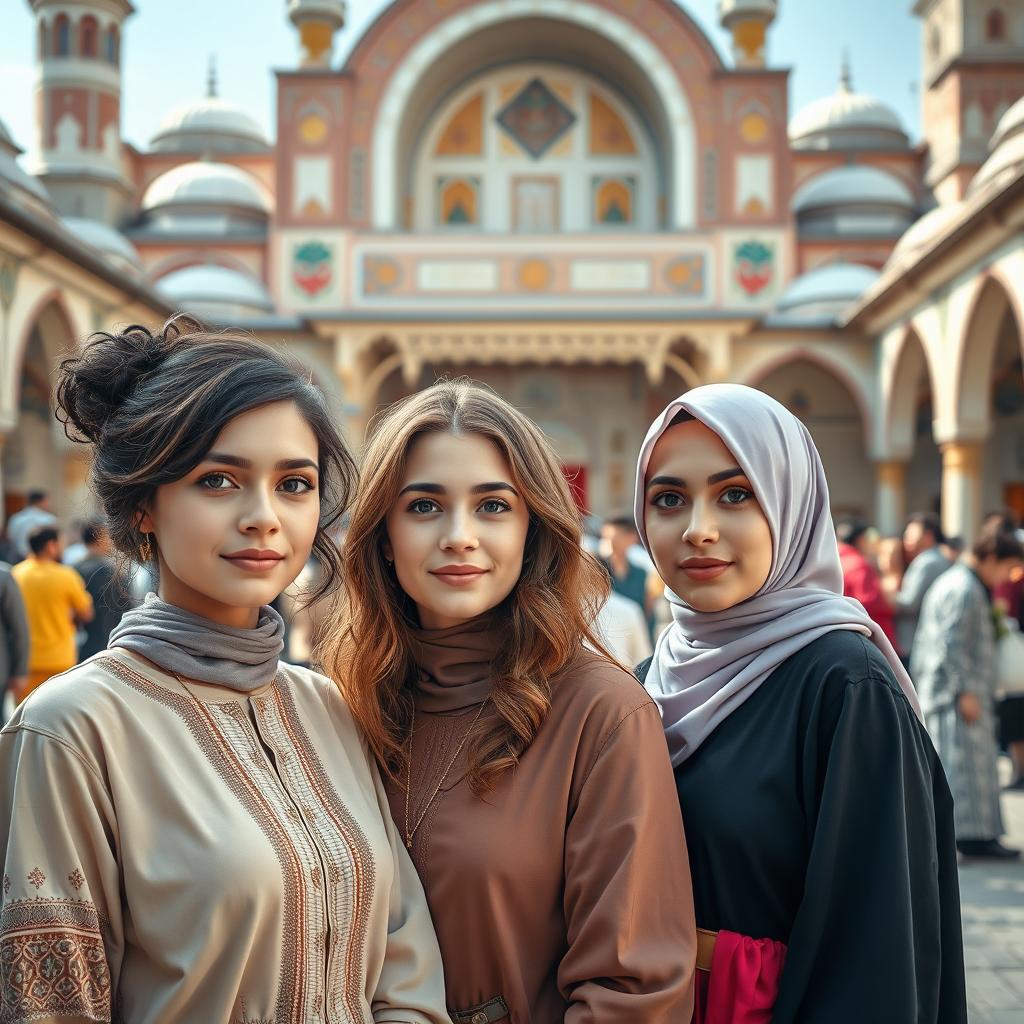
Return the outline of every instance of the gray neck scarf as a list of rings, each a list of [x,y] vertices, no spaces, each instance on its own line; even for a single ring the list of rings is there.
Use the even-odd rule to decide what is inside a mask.
[[[165,602],[150,592],[141,606],[125,613],[120,623],[111,633],[108,647],[126,649],[138,653],[167,671],[189,679],[219,685],[244,693],[253,691],[271,682],[276,676],[279,658],[284,646],[284,621],[272,607],[265,606],[260,609],[257,626],[253,629],[240,629],[222,625]]]
[[[651,426],[640,453],[636,485],[635,516],[643,544],[650,554],[645,525],[645,489],[647,468],[655,444],[679,412],[687,412],[720,436],[749,480],[770,527],[773,543],[772,565],[764,586],[748,600],[719,612],[697,612],[666,589],[674,620],[659,637],[645,685],[660,708],[674,766],[686,760],[728,715],[752,695],[784,661],[822,635],[836,629],[856,631],[870,638],[882,653],[918,717],[921,713],[913,684],[888,640],[858,601],[843,596],[843,580],[823,465],[809,432],[783,405],[756,389],[734,384],[711,384],[693,389],[671,403]]]

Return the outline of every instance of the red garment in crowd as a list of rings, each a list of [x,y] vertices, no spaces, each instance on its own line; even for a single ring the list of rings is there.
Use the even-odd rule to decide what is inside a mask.
[[[693,1024],[770,1024],[785,960],[786,947],[784,943],[768,939],[754,939],[728,931],[720,931],[715,942],[710,971],[697,970]]]
[[[868,614],[879,626],[896,649],[897,644],[895,632],[893,611],[883,592],[878,571],[856,547],[841,542],[838,546],[844,580],[844,594],[857,600],[863,605]]]

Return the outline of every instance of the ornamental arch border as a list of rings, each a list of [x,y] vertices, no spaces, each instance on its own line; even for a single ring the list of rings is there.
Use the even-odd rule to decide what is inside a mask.
[[[775,352],[767,355],[748,366],[737,382],[761,390],[760,386],[766,378],[776,371],[791,365],[806,362],[811,364],[834,377],[848,392],[858,412],[865,452],[869,457],[876,447],[875,442],[876,425],[873,416],[871,397],[865,382],[859,379],[851,367],[841,361],[808,346],[799,346],[780,352]]]
[[[648,36],[624,18],[582,0],[489,0],[437,23],[420,39],[388,82],[373,125],[371,146],[373,169],[371,221],[376,230],[396,230],[401,226],[403,212],[399,193],[396,160],[403,112],[421,80],[442,57],[467,36],[505,21],[531,17],[544,17],[575,24],[604,38],[630,59],[664,105],[670,157],[668,196],[673,228],[692,228],[697,222],[696,198],[698,179],[698,139],[692,105],[668,59]]]

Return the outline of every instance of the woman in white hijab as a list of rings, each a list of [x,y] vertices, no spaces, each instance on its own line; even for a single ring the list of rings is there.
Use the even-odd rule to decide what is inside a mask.
[[[858,602],[843,597],[841,571],[822,464],[807,429],[778,402],[749,387],[721,384],[696,388],[670,404],[653,424],[640,452],[635,513],[642,540],[665,582],[674,617],[638,674],[661,709],[688,838],[698,923],[703,928],[696,1019],[700,1024],[821,1022],[825,1024],[961,1024],[967,1017],[950,789],[923,725],[914,688],[891,646]]]

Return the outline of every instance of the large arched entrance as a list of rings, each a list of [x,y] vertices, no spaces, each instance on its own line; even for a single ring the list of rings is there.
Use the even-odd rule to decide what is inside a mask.
[[[780,402],[803,421],[809,430],[820,453],[828,482],[833,516],[854,516],[873,521],[875,509],[875,481],[872,463],[868,459],[865,437],[866,424],[862,407],[848,385],[828,369],[806,358],[798,358],[773,368],[754,385]]]
[[[1020,318],[1003,283],[995,277],[990,277],[981,285],[962,340],[956,387],[956,421],[960,437],[944,445],[943,518],[948,530],[954,529],[969,540],[978,529],[986,512],[1011,507],[1020,517],[1024,512],[1024,385]]]
[[[534,0],[493,0],[453,14],[433,26],[402,57],[401,70],[392,76],[383,90],[373,129],[373,225],[383,230],[400,227],[409,190],[402,178],[413,164],[411,154],[439,99],[451,94],[477,70],[517,61],[559,61],[592,73],[612,83],[650,125],[661,152],[659,172],[667,224],[683,229],[696,223],[697,144],[694,114],[677,70],[662,47],[664,40],[653,41],[633,22],[603,5],[551,2],[540,8]],[[706,72],[721,66],[715,51],[681,12],[673,12],[673,40],[684,39],[687,59],[682,73],[690,73],[697,64]],[[374,57],[372,43],[356,49],[351,63],[359,67]]]

